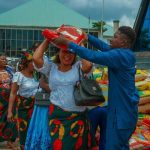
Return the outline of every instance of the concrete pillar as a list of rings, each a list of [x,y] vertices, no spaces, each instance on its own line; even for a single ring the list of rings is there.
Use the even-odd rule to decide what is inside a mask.
[[[119,20],[114,20],[113,23],[114,33],[118,30],[119,26]]]

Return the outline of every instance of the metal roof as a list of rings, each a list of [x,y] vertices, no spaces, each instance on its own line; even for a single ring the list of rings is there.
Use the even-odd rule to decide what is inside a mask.
[[[0,15],[0,25],[3,26],[11,25],[16,26],[37,26],[43,27],[47,26],[52,27],[58,27],[63,24],[69,25],[73,25],[82,28],[88,28],[89,26],[89,22],[88,18],[87,18],[73,10],[67,7],[55,0],[31,0],[23,4]]]
[[[85,29],[89,29],[88,28],[92,29],[92,22],[95,22],[95,20],[91,20],[89,26],[89,19],[75,11],[65,6],[61,3],[56,0],[31,0],[27,2],[8,11],[1,14],[0,15],[0,26],[9,26],[28,27],[48,27],[52,28],[55,27],[55,28],[59,27],[63,24],[67,25],[71,25]],[[106,25],[107,31],[103,33],[105,37],[106,36],[112,36],[113,34],[112,27]]]

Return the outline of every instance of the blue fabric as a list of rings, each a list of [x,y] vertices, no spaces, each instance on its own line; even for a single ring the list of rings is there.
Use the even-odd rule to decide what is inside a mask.
[[[107,132],[107,136],[106,139],[107,143],[106,146],[106,150],[130,150],[129,143],[128,141],[130,138],[135,129],[136,128],[124,129],[118,129],[117,124],[116,125],[115,123],[113,128],[108,128],[106,132]]]
[[[100,137],[99,146],[99,150],[105,150],[106,148],[105,149],[106,145],[106,129],[107,113],[107,107],[101,107],[99,106],[94,108],[90,110],[89,109],[88,116],[88,117],[91,123],[92,130],[94,135],[96,134],[96,131],[99,126],[100,129]]]
[[[51,142],[49,129],[48,122],[48,117],[49,107],[47,106],[39,106],[35,105],[34,108],[34,109],[30,123],[27,134],[25,146],[25,150],[49,150],[51,149],[50,144]]]
[[[103,65],[108,66],[109,85],[108,100],[108,118],[109,122],[111,121],[112,126],[114,122],[114,119],[117,119],[117,122],[118,128],[131,128],[135,127],[137,121],[138,111],[138,106],[139,96],[137,91],[135,87],[135,75],[136,71],[135,66],[135,58],[133,52],[129,49],[108,49],[109,46],[106,47],[106,51],[104,51],[105,49],[106,44],[94,45],[95,47],[97,46],[101,50],[103,50],[103,52],[96,51],[90,50],[86,48],[78,46],[78,45],[71,42],[70,41],[69,48],[69,49],[73,50],[75,53],[81,57],[86,59],[92,62]],[[101,44],[103,42],[96,38],[95,37],[96,41],[100,41]],[[89,42],[90,40],[90,36],[89,36]],[[99,46],[102,45],[102,48]],[[92,39],[93,41],[93,36]]]
[[[137,91],[135,87],[135,75],[136,71],[135,66],[135,57],[133,52],[129,49],[120,48],[112,49],[107,44],[96,38],[90,35],[88,37],[91,44],[101,50],[103,52],[90,50],[86,48],[77,45],[72,42],[70,42],[69,47],[70,50],[74,52],[82,58],[86,59],[94,63],[103,65],[108,67],[109,86],[108,97],[108,105],[107,122],[107,126],[108,126],[106,130],[109,130],[110,128],[114,128],[114,124],[116,124],[116,128],[119,129],[127,129],[131,130],[135,128],[137,122],[138,116],[138,108],[139,96]],[[108,136],[110,135],[106,134],[106,136],[110,140],[111,140]],[[106,143],[107,145],[107,140]]]
[[[12,80],[14,72],[14,71],[10,66],[6,66],[5,70],[10,74],[10,79]]]

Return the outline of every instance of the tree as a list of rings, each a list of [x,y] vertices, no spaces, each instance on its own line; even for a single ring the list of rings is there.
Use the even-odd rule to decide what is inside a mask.
[[[102,30],[102,34],[103,33],[108,30],[106,29],[108,28],[103,27],[107,24],[106,23],[102,21],[97,21],[99,22],[94,22],[92,23],[92,27],[96,29],[101,32]]]

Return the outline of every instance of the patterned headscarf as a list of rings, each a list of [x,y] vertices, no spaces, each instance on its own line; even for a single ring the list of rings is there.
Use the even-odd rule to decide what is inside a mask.
[[[31,60],[32,62],[33,55],[33,51],[29,50],[25,50],[27,51],[23,51],[21,55],[20,61],[18,67],[19,72],[20,71],[24,69],[26,67]]]

